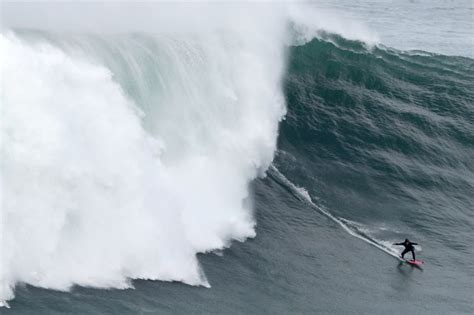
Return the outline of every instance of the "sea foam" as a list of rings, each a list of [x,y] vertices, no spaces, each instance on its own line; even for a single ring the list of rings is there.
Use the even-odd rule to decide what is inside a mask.
[[[126,288],[131,286],[130,279],[155,279],[209,286],[195,254],[225,247],[233,240],[242,240],[255,235],[254,222],[249,195],[249,183],[266,169],[271,162],[276,145],[278,123],[285,113],[280,81],[284,68],[284,49],[280,28],[274,37],[268,32],[252,34],[234,29],[222,36],[214,32],[198,35],[152,36],[142,41],[123,35],[111,41],[109,48],[123,58],[120,63],[106,62],[108,56],[87,36],[73,41],[62,41],[65,35],[57,35],[53,41],[37,39],[31,44],[11,33],[1,36],[3,85],[1,130],[2,142],[1,180],[2,184],[0,300],[12,299],[15,284],[20,282],[64,291],[75,285],[109,288]],[[142,77],[151,70],[156,81]],[[137,89],[127,90],[126,83]],[[146,54],[151,60],[140,60]]]

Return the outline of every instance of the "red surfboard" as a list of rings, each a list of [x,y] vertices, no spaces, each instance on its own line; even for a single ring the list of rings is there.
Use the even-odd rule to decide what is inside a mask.
[[[411,265],[417,266],[421,266],[424,262],[425,261],[419,260],[406,260],[407,263]]]

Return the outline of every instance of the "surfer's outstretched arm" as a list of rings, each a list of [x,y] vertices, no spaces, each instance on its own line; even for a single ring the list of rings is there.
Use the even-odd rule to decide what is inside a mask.
[[[410,244],[414,245],[418,245],[418,243],[411,242],[413,243]]]
[[[393,245],[403,245],[403,243],[393,243]]]

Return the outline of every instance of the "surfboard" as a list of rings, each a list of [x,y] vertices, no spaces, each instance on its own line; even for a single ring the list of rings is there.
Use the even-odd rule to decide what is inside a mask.
[[[425,261],[419,260],[405,260],[405,262],[411,265],[417,266],[421,266],[424,262]]]

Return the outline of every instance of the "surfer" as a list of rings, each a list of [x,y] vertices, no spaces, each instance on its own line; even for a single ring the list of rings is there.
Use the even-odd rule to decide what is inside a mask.
[[[404,259],[404,255],[409,252],[411,252],[414,261],[415,259],[415,250],[414,245],[418,245],[417,243],[411,242],[407,239],[404,240],[406,241],[399,243],[395,243],[392,245],[401,245],[405,247],[405,248],[401,254],[401,258]]]

